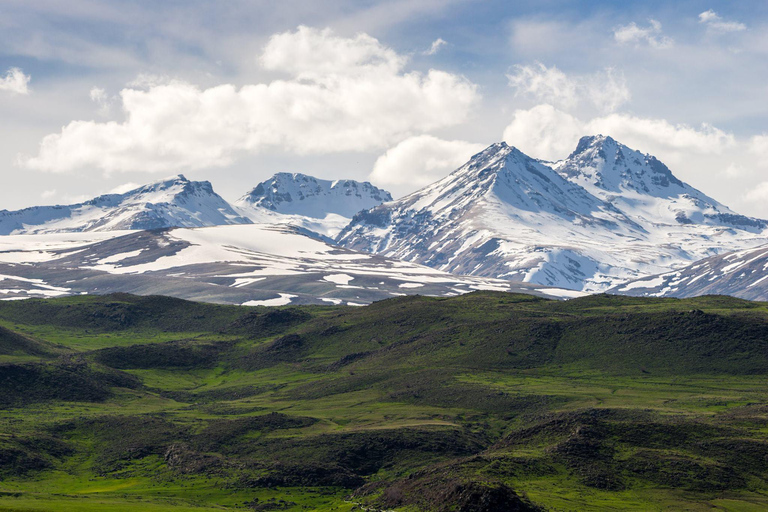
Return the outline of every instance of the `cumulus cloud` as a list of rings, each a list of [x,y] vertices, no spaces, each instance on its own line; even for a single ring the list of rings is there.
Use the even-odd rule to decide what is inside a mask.
[[[632,22],[627,25],[617,27],[614,31],[614,37],[617,42],[621,44],[633,44],[637,46],[647,45],[653,48],[660,49],[668,48],[674,45],[674,40],[662,34],[662,25],[658,20],[650,19],[649,25],[644,27]]]
[[[407,57],[398,54],[369,35],[362,33],[350,38],[336,36],[331,29],[318,30],[307,26],[300,26],[296,31],[272,35],[259,60],[266,69],[282,71],[298,77],[315,78],[329,78],[338,75],[353,76],[373,74],[381,74],[388,75],[397,73],[407,64]]]
[[[380,186],[388,188],[396,192],[402,190],[410,191],[416,188],[422,187],[442,178],[468,161],[471,156],[483,150],[486,145],[455,140],[451,141],[440,139],[430,135],[420,135],[406,139],[390,149],[378,158],[369,177],[372,182]]]
[[[612,112],[630,99],[631,95],[623,75],[610,68],[594,74],[570,77],[554,66],[548,67],[541,63],[537,63],[533,65],[516,65],[513,73],[507,75],[510,86],[516,90],[516,94],[529,96],[541,102],[554,105],[560,108],[570,109],[581,103],[588,103],[596,107],[602,112]]]
[[[106,102],[108,98],[108,96],[105,89],[97,87],[93,87],[89,93],[90,99],[98,104],[102,104]]]
[[[21,69],[13,67],[7,70],[5,77],[0,77],[0,91],[3,91],[12,93],[25,95],[29,94],[29,90],[28,85],[31,79],[29,75],[24,74]]]
[[[98,106],[98,113],[103,116],[108,116],[111,112],[112,106],[117,99],[109,96],[105,89],[98,87],[93,87],[90,91],[89,95],[91,100]]]
[[[539,100],[558,105],[567,108],[573,107],[577,102],[577,84],[555,66],[548,68],[541,62],[534,65],[516,65],[514,73],[507,74],[509,85],[515,89],[517,94],[529,95]]]
[[[447,45],[447,42],[441,38],[439,38],[432,42],[431,47],[423,52],[424,55],[433,55],[437,53],[443,46]]]
[[[570,114],[557,109],[550,105],[545,104],[526,110],[518,110],[514,113],[512,122],[505,129],[502,136],[505,141],[531,156],[552,161],[562,158],[575,148],[575,143],[584,133],[584,124]]]
[[[673,158],[683,154],[718,155],[738,145],[733,135],[706,124],[697,129],[686,125],[671,123],[663,119],[642,118],[623,113],[616,113],[583,121],[550,105],[539,105],[531,109],[516,111],[510,124],[504,131],[504,140],[535,157],[551,160],[563,158],[575,147],[578,140],[583,135],[600,133],[609,135],[630,146],[657,154],[665,154]]]
[[[182,81],[148,82],[141,88],[128,86],[119,93],[126,119],[122,122],[72,121],[59,132],[45,137],[36,156],[19,158],[19,164],[32,169],[64,172],[80,168],[98,168],[108,172],[133,170],[163,172],[228,165],[241,153],[255,154],[270,149],[307,154],[322,154],[385,148],[410,136],[463,122],[480,97],[476,85],[461,76],[433,69],[425,73],[405,71],[407,59],[364,33],[348,39],[335,35],[332,31],[300,27],[296,31],[277,34],[270,39],[259,59],[264,68],[289,75],[286,79],[239,87],[226,84],[204,89]]]
[[[714,32],[718,32],[722,33],[743,31],[747,29],[746,25],[740,22],[732,21],[726,21],[719,15],[715,11],[710,9],[710,10],[700,13],[698,17],[699,19],[699,23],[706,25],[707,29]]]

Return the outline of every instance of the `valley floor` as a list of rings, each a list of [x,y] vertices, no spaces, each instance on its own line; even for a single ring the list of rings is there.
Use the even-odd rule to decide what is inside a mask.
[[[0,510],[13,511],[401,510],[405,511],[760,510],[768,510],[768,305],[721,297],[680,300],[598,296],[559,302],[521,295],[481,292],[448,299],[401,297],[362,308],[329,307],[247,308],[189,303],[175,299],[121,295],[25,301],[0,305]]]

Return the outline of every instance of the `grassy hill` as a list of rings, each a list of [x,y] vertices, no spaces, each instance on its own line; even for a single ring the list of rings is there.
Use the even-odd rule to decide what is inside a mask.
[[[0,303],[0,510],[196,510],[383,510],[459,512],[564,510],[766,510],[768,500],[768,305],[724,297],[651,299],[597,295],[560,303],[525,295],[479,292],[452,298],[400,297],[361,308],[324,306],[253,308],[192,303],[164,297],[139,297],[122,294]]]

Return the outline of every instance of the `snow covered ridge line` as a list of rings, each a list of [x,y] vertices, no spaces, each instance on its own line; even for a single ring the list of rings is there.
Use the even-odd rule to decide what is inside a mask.
[[[251,222],[238,214],[230,204],[214,192],[210,183],[189,181],[182,174],[174,177],[149,184],[125,193],[103,195],[86,202],[67,206],[50,206],[32,207],[17,211],[0,211],[0,234],[30,234],[158,229],[172,227],[196,227],[229,224],[242,224]]]
[[[360,253],[375,253],[390,262],[401,260],[457,276],[514,282],[529,290],[551,287],[578,292],[601,292],[644,277],[676,271],[699,259],[768,244],[768,223],[740,215],[675,177],[665,165],[652,156],[628,148],[607,136],[583,137],[569,158],[554,163],[535,160],[502,142],[490,146],[446,178],[399,200],[368,183],[321,180],[300,174],[280,173],[257,186],[232,206],[214,192],[209,182],[193,182],[180,175],[121,194],[106,195],[78,205],[30,208],[14,212],[0,211],[0,233],[111,233],[142,230],[261,224],[292,226],[329,247],[336,245]],[[175,267],[184,264],[171,258],[179,246],[222,247],[218,244],[169,236],[155,241],[163,247],[149,248],[136,243],[132,249],[93,260],[80,253],[66,258],[51,245],[16,256],[28,263],[43,264],[51,260],[68,261],[73,269],[117,275],[143,276],[131,262],[142,261],[147,267],[146,274],[169,270],[151,268],[155,261],[168,257]],[[269,279],[246,275],[235,278],[231,285],[238,290],[273,285],[274,272]],[[301,302],[305,296],[277,285],[270,297],[245,298],[256,301],[278,299],[278,293],[293,295]],[[422,291],[422,282],[399,283],[390,292]],[[209,265],[208,256],[188,251],[184,255],[201,257],[190,265]],[[355,290],[359,282],[342,284],[319,279],[326,284]],[[278,257],[295,262],[303,257],[283,254]],[[181,286],[181,272],[176,272],[174,286]],[[326,275],[354,274],[337,270]],[[229,247],[243,249],[235,239]],[[276,258],[275,247],[265,252]],[[216,259],[215,265],[231,264]],[[263,267],[274,269],[273,261]],[[313,301],[320,296],[310,291]],[[442,288],[437,295],[450,293]]]
[[[329,304],[364,305],[379,300],[413,293],[443,297],[453,296],[477,290],[493,290],[525,293],[552,298],[570,297],[569,291],[485,278],[458,276],[427,267],[344,249],[305,235],[297,228],[283,226],[251,224],[122,233],[105,239],[104,233],[85,234],[21,235],[3,237],[0,253],[0,275],[7,276],[8,292],[0,297],[13,299],[43,296],[47,294],[101,294],[119,291],[140,294],[159,294],[194,300],[254,306],[271,306],[293,304]]]
[[[737,251],[704,259],[677,270],[632,281],[609,290],[610,292],[637,296],[670,297],[690,297],[709,294],[730,295],[750,300],[768,301],[768,244],[749,250]]]
[[[393,199],[388,192],[378,188],[367,182],[359,182],[352,180],[323,180],[299,173],[277,173],[270,179],[258,184],[255,188],[235,202],[235,206],[242,215],[257,223],[275,223],[298,226],[327,237],[334,237],[348,224],[356,213],[373,207]]]
[[[502,142],[490,146],[446,178],[398,200],[358,213],[336,240],[341,246],[402,259],[459,274],[491,277],[589,292],[601,292],[626,281],[683,267],[696,260],[736,249],[746,249],[768,242],[768,222],[740,215],[675,177],[665,165],[652,156],[628,148],[607,136],[583,137],[568,159],[553,163],[535,160]]]
[[[265,223],[297,225],[322,236],[335,236],[358,211],[375,206],[392,198],[388,193],[366,182],[362,183],[351,180],[327,181],[300,174],[278,173],[270,179],[258,185],[233,206],[214,192],[211,183],[191,181],[180,175],[152,183],[122,194],[109,194],[75,205],[32,207],[17,211],[0,211],[0,235],[159,229],[177,227],[199,227],[236,224]]]

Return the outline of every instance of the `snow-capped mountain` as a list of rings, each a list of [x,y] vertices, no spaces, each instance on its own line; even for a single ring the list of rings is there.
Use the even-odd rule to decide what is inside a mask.
[[[673,297],[689,297],[703,295],[729,295],[751,300],[768,301],[768,244],[756,248],[728,253],[704,259],[682,268],[662,274],[631,281],[613,288],[609,292],[636,296]]]
[[[0,235],[98,231],[143,230],[173,227],[197,227],[230,224],[240,224],[252,222],[237,213],[230,204],[213,191],[211,184],[207,181],[190,181],[181,174],[170,178],[152,183],[122,194],[103,195],[83,203],[65,206],[39,206],[16,211],[0,211]]]
[[[569,291],[485,278],[458,276],[423,266],[341,248],[302,234],[299,229],[287,226],[251,224],[132,232],[61,233],[38,235],[13,235],[0,237],[0,300],[118,292],[167,295],[188,299],[246,305],[339,304],[360,305],[395,296],[417,293],[422,295],[451,296],[477,290],[490,290],[518,292],[557,298],[573,296]]]
[[[583,137],[574,153],[564,161],[551,164],[535,160],[502,142],[491,146],[449,176],[402,199],[359,213],[336,239],[342,246],[425,264],[445,271],[522,281],[586,291],[602,291],[615,284],[646,275],[660,273],[715,254],[768,242],[768,227],[764,221],[740,216],[678,179],[657,159],[630,149],[607,137]]]
[[[255,222],[262,223],[275,223],[295,225],[326,236],[333,237],[345,227],[356,213],[373,207],[393,199],[389,193],[366,182],[359,182],[352,180],[324,180],[298,173],[277,173],[269,179],[259,184],[235,203],[242,214]]]
[[[728,256],[712,259],[702,267],[683,268],[697,260],[768,244],[768,223],[740,215],[676,178],[663,163],[604,136],[583,137],[574,152],[564,161],[551,163],[535,160],[504,143],[493,144],[446,178],[397,201],[369,183],[320,180],[306,175],[279,173],[256,187],[232,206],[214,192],[209,182],[192,182],[180,175],[121,194],[104,195],[80,204],[0,212],[0,244],[0,280],[9,286],[0,291],[14,297],[87,292],[122,291],[157,293],[226,302],[270,301],[286,294],[305,302],[340,301],[363,303],[400,292],[401,286],[421,293],[447,295],[480,286],[533,291],[547,287],[589,292],[606,290],[645,293],[689,293],[682,289],[716,291],[714,284],[704,290],[701,268],[734,281],[746,279],[746,274],[731,275]],[[33,249],[3,251],[2,246],[22,240]],[[307,244],[320,244],[287,256],[284,251]],[[420,274],[420,280],[401,283],[407,272]],[[325,280],[324,275],[345,275],[345,283]],[[205,231],[163,228],[196,228],[217,225]],[[754,290],[768,281],[745,284]],[[59,245],[62,236],[75,242]],[[327,243],[333,235],[340,248]]]
[[[725,206],[675,177],[667,166],[654,157],[629,148],[609,137],[600,135],[581,138],[575,151],[566,159],[552,165],[561,175],[584,188],[592,194],[612,204],[629,215],[648,230],[659,224],[670,225],[689,224],[728,227],[754,232],[766,230],[766,222],[737,214]]]

